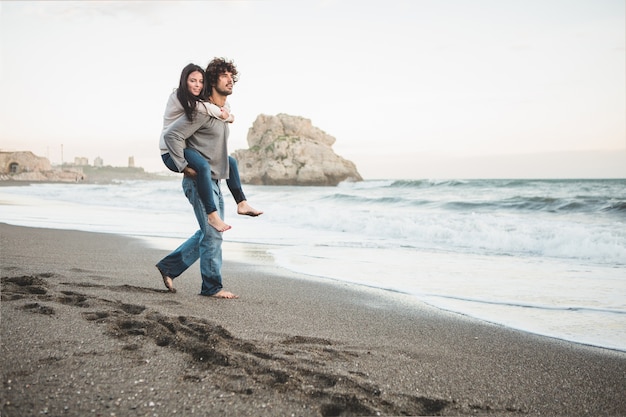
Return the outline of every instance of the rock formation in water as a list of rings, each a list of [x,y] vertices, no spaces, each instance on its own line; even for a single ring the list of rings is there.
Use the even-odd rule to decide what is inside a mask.
[[[275,116],[259,115],[249,130],[247,138],[249,150],[237,150],[232,154],[238,161],[241,179],[243,183],[258,185],[298,185],[333,186],[343,181],[363,181],[354,163],[336,155],[331,148],[336,139],[313,125],[310,120],[302,117],[282,114]]]

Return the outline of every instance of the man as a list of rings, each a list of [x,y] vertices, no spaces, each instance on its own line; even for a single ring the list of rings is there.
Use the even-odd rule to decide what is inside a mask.
[[[192,206],[200,228],[195,234],[156,265],[161,273],[165,285],[171,292],[175,292],[172,280],[180,275],[199,258],[202,280],[201,295],[229,299],[239,298],[234,294],[223,289],[221,273],[222,259],[222,233],[208,224],[206,212],[199,197],[193,170],[186,168],[182,184],[185,194]],[[172,158],[184,158],[183,150],[185,145],[198,151],[211,164],[211,177],[216,183],[213,191],[220,218],[224,219],[224,203],[220,188],[220,180],[228,178],[229,169],[227,143],[229,132],[228,123],[197,111],[191,122],[185,116],[172,123],[163,136]],[[208,64],[205,75],[205,87],[209,93],[208,100],[220,107],[224,106],[227,98],[232,92],[238,73],[234,63],[221,58],[215,58]]]

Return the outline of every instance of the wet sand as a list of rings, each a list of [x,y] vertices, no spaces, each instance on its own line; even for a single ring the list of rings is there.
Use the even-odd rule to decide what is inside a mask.
[[[106,234],[18,227],[0,224],[2,288],[1,318],[2,416],[52,415],[57,416],[182,416],[195,415],[266,416],[525,415],[577,416],[626,415],[626,353],[585,346],[515,331],[439,310],[414,302],[408,296],[300,276],[274,266],[262,247],[225,244],[224,286],[242,297],[237,300],[220,300],[199,296],[200,280],[197,263],[176,281],[177,294],[167,293],[154,264],[168,252],[150,248],[141,240]]]

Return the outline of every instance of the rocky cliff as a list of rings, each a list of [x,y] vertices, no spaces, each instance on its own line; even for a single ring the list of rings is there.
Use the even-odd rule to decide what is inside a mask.
[[[362,179],[356,168],[355,164],[335,154],[332,147],[336,139],[313,125],[311,121],[302,117],[282,114],[275,116],[259,115],[249,130],[247,138],[249,150],[237,150],[232,154],[238,161],[241,179],[243,183],[259,185],[300,185],[333,186],[343,181],[361,181]]]
[[[84,180],[84,176],[81,169],[63,169],[52,167],[49,160],[46,158],[37,156],[29,151],[22,151],[10,152],[0,151],[0,181],[13,181],[34,182],[38,181],[53,182],[78,182]]]
[[[156,174],[146,173],[142,167],[115,167],[107,166],[103,167],[83,166],[73,166],[65,165],[61,167],[53,167],[47,158],[37,156],[29,151],[8,152],[0,151],[0,181],[13,182],[73,182],[106,183],[122,180],[161,180],[166,177]]]

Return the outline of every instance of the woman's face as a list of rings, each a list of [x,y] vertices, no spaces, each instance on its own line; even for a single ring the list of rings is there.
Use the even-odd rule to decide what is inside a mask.
[[[195,71],[188,75],[187,82],[187,87],[190,93],[195,96],[199,96],[203,88],[203,82],[204,82],[203,78],[202,73],[198,71]]]

